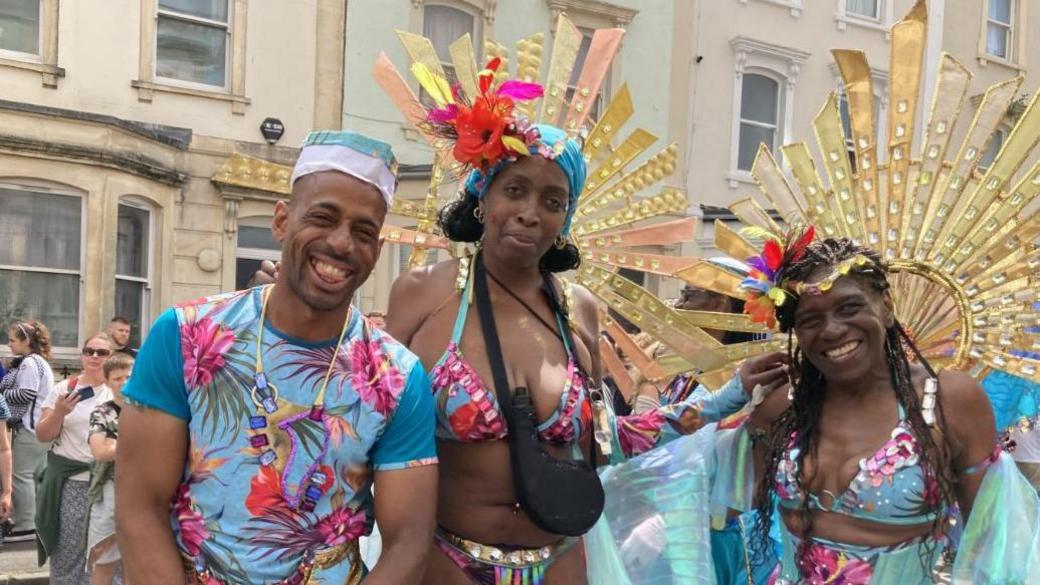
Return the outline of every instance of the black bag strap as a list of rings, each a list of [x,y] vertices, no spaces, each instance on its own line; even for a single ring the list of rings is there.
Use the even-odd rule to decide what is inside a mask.
[[[481,325],[499,405],[503,412],[508,426],[512,419],[513,412],[512,403],[512,395],[503,360],[503,356],[492,309],[487,281],[486,271],[483,261],[482,254],[478,253],[475,259],[474,270],[474,291],[477,310]]]
[[[503,357],[492,310],[487,280],[487,274],[481,254],[477,254],[474,263],[474,293],[478,314],[481,324],[497,397],[507,423],[507,429],[514,416],[513,399],[503,361]],[[551,307],[555,314],[563,316],[560,334],[564,336],[572,351],[579,370],[582,366],[578,360],[570,329],[550,277],[546,274],[544,285],[550,300]],[[597,461],[595,453],[595,440],[590,439],[590,445],[587,462],[595,469]]]

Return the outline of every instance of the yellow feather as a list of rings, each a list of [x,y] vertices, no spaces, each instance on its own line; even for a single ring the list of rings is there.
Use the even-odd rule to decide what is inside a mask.
[[[774,240],[781,243],[781,238],[775,234],[763,228],[756,226],[746,226],[739,230],[740,235],[755,239],[770,240]]]
[[[421,63],[417,62],[412,65],[411,70],[412,74],[415,78],[436,103],[440,107],[454,103],[450,86],[444,78],[435,74],[427,67]]]
[[[503,144],[511,150],[523,155],[528,155],[530,154],[528,149],[524,142],[513,136],[503,135],[502,140]]]

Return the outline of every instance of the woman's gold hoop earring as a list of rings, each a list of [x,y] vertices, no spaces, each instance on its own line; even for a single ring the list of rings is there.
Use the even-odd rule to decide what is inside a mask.
[[[555,240],[554,244],[555,248],[561,250],[565,248],[568,242],[566,237],[560,234]]]
[[[479,205],[474,209],[473,214],[474,216],[480,224],[483,224],[485,220],[485,213],[482,206]]]

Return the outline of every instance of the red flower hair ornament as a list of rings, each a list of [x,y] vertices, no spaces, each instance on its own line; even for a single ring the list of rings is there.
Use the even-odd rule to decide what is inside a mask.
[[[500,161],[528,155],[538,142],[539,134],[525,118],[516,111],[516,103],[537,99],[544,94],[541,84],[514,80],[508,80],[496,86],[495,77],[502,60],[496,57],[490,60],[478,76],[478,96],[466,96],[458,83],[452,85],[421,63],[412,64],[412,74],[437,105],[428,110],[424,126],[430,133],[454,144],[451,150],[454,159],[463,166],[462,173],[474,169],[485,172]]]

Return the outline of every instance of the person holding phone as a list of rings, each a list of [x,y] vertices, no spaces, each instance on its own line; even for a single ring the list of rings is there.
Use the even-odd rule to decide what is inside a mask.
[[[58,383],[42,404],[41,419],[35,428],[39,442],[53,442],[47,457],[47,466],[37,494],[36,517],[38,554],[40,566],[50,557],[50,583],[57,585],[88,585],[90,577],[86,570],[86,541],[84,537],[88,515],[87,496],[91,465],[93,461],[88,439],[90,416],[96,406],[112,400],[112,393],[105,384],[103,364],[113,352],[113,342],[104,332],[87,339],[81,352],[82,370],[79,375]]]

